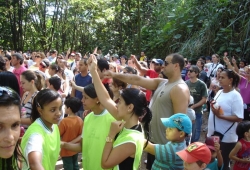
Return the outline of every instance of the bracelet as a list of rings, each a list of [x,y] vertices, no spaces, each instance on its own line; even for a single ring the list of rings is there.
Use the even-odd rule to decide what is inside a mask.
[[[113,141],[113,139],[111,137],[107,136],[106,139],[107,144],[108,143],[112,143]]]

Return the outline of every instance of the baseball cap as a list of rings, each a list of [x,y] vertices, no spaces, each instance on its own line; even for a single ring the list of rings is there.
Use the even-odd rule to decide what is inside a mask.
[[[70,56],[75,56],[75,53],[71,53]]]
[[[181,151],[175,153],[182,159],[182,160],[188,163],[193,163],[199,161],[201,161],[207,164],[209,164],[209,163],[211,159],[211,153],[208,147],[204,144],[200,142],[195,142],[193,143],[192,143],[185,149]]]
[[[119,58],[119,55],[117,54],[115,54],[111,57]]]
[[[209,56],[206,56],[205,59],[207,60],[211,60],[213,59]]]
[[[215,138],[218,138],[217,140],[219,140],[219,138],[220,137],[212,136],[211,137],[207,137],[205,143],[209,149],[211,149],[215,151],[215,146],[214,148],[215,142],[214,144]],[[220,141],[218,141],[218,142],[219,142]]]
[[[161,120],[164,126],[167,127],[176,128],[180,130],[185,132],[187,134],[191,134],[192,130],[192,123],[189,117],[185,114],[181,113],[176,113],[178,114],[175,114],[168,118],[161,118]]]
[[[154,59],[151,61],[157,64],[163,65],[163,60],[159,59]]]

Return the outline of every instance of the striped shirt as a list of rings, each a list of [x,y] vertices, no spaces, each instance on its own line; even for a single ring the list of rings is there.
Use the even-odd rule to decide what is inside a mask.
[[[181,158],[175,153],[182,150],[186,148],[186,146],[185,139],[184,141],[179,143],[173,142],[168,142],[168,143],[164,145],[156,144],[155,147],[155,160],[152,166],[152,170],[182,170],[184,169],[183,164],[183,160],[182,162]]]
[[[22,107],[25,108],[26,112],[26,117],[29,118],[30,118],[32,110],[32,105],[34,97],[36,96],[39,91],[36,91],[31,97],[28,101],[29,102],[24,103],[26,104],[23,103],[27,97],[29,93],[27,93],[27,94],[24,98],[23,102],[22,103]]]

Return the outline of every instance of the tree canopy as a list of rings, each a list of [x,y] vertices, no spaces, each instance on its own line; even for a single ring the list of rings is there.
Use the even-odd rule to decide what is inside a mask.
[[[189,58],[196,58],[202,55],[210,55],[214,53],[222,54],[224,51],[228,51],[230,55],[234,55],[240,58],[249,58],[250,52],[250,0],[240,0],[236,1],[228,0],[209,0],[205,1],[195,0],[105,0],[25,0],[0,0],[0,45],[6,49],[25,50],[47,51],[51,49],[56,49],[60,52],[66,51],[70,48],[83,53],[90,52],[97,46],[102,49],[104,53],[112,50],[120,54],[139,54],[140,51],[144,51],[150,57],[164,58],[168,53],[178,52]]]

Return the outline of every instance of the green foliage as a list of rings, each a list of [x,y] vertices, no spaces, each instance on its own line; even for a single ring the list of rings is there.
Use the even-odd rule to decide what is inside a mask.
[[[143,1],[139,0],[62,0],[28,0],[24,1],[20,0],[0,0],[0,45],[16,49],[27,50],[29,49],[47,51],[51,49],[56,49],[60,52],[66,51],[69,48],[79,51],[83,53],[90,52],[97,46],[101,48],[105,54],[110,50],[117,53],[129,55],[132,53],[138,55],[142,49],[150,57],[164,58],[168,53],[178,52],[189,58],[196,58],[202,55],[210,55],[214,53],[222,54],[224,51],[228,51],[230,55],[235,55],[239,57],[248,57],[250,53],[250,4],[249,0],[241,0],[237,1],[227,0],[209,0],[205,1],[195,0],[147,0]]]

